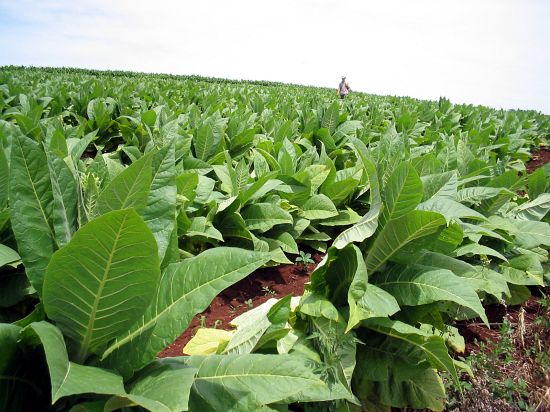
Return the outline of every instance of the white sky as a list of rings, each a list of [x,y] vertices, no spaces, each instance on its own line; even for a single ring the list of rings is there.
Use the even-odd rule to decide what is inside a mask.
[[[550,114],[550,0],[277,0],[202,0],[198,1],[78,0],[0,0],[0,65],[64,66],[202,75],[240,79],[269,80],[336,87],[341,75],[347,75],[351,89],[386,95],[406,95],[419,98],[435,99],[445,96],[458,103],[484,104],[495,107],[535,109]]]

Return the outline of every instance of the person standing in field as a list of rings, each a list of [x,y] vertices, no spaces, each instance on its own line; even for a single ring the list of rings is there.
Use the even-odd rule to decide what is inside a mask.
[[[341,100],[342,98],[343,100],[350,91],[351,93],[351,89],[349,85],[346,80],[346,76],[342,76],[342,79],[339,85],[338,90]]]

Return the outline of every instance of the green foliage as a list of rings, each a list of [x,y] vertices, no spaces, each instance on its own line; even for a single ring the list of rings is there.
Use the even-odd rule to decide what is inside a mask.
[[[460,347],[460,339],[449,332],[455,319],[486,318],[482,303],[503,300],[516,304],[530,295],[526,286],[545,285],[550,242],[548,172],[542,168],[527,177],[522,173],[531,148],[548,143],[549,119],[538,112],[502,111],[464,105],[352,93],[342,105],[331,90],[263,82],[242,82],[198,77],[84,70],[4,67],[0,73],[0,371],[0,410],[112,410],[137,407],[153,410],[281,410],[295,401],[312,410],[386,410],[391,407],[443,409],[446,392],[438,372],[446,372],[457,382],[456,366],[446,349]],[[298,263],[314,263],[302,246],[326,253],[303,296],[270,301],[246,312],[222,355],[156,360],[157,354],[174,340],[217,294],[265,264]]]

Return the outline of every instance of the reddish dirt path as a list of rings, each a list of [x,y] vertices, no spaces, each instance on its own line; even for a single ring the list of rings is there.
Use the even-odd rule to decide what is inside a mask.
[[[521,305],[506,307],[502,305],[489,305],[484,307],[492,329],[487,328],[480,319],[457,322],[456,326],[459,330],[460,334],[464,337],[466,344],[465,355],[478,351],[479,347],[478,342],[486,342],[497,341],[499,338],[499,326],[505,318],[514,325],[517,325],[520,313],[523,309],[523,321],[525,325],[530,325],[544,311],[539,303],[540,297],[532,296]],[[548,287],[546,292],[549,292]]]
[[[550,162],[550,151],[548,147],[541,146],[538,150],[532,152],[532,159],[527,162],[526,166],[528,173],[532,173],[532,172]]]
[[[300,297],[303,293],[305,283],[309,281],[310,275],[316,265],[322,259],[323,255],[319,253],[312,253],[312,258],[317,262],[306,267],[299,265],[282,265],[275,267],[262,268],[228,288],[215,298],[208,309],[194,318],[187,329],[169,346],[160,353],[157,357],[181,356],[183,348],[201,325],[201,320],[203,316],[203,323],[208,327],[213,327],[217,321],[216,327],[227,330],[231,330],[230,321],[250,308],[246,302],[250,299],[253,307],[257,307],[272,297],[281,298],[289,294]]]

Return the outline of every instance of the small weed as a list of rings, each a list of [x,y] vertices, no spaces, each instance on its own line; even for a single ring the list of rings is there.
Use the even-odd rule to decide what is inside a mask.
[[[202,328],[206,328],[206,316],[202,315],[200,317],[200,327]]]
[[[264,292],[264,296],[274,296],[276,293],[277,292],[271,289],[267,286],[265,286],[260,289]]]
[[[295,263],[297,265],[301,265],[306,266],[309,264],[315,263],[315,261],[311,258],[311,254],[309,253],[305,253],[302,251],[299,252],[299,254],[301,255],[296,258]]]
[[[247,306],[249,310],[253,308],[253,303],[252,299],[249,298],[249,299],[244,302]]]
[[[215,320],[215,321],[213,325],[213,328],[216,329],[221,326],[223,322],[219,319]]]
[[[229,306],[229,312],[233,314],[243,305],[238,304],[240,305],[235,306],[231,304]]]

